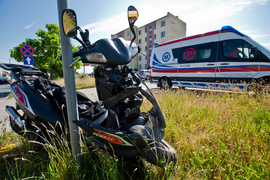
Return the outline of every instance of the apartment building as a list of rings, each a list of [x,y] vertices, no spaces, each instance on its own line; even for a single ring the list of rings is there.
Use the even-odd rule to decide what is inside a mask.
[[[135,31],[137,35],[137,38],[135,39],[135,43],[139,45],[142,51],[145,55],[141,54],[137,55],[138,56],[134,58],[129,65],[131,68],[140,70],[143,69],[147,69],[149,68],[151,52],[153,47],[154,47],[155,43],[161,43],[186,36],[186,23],[181,20],[176,16],[175,16],[168,12],[167,15],[161,18],[147,24],[141,27],[135,27]],[[127,40],[132,40],[133,36],[129,28],[126,29],[116,34],[112,35],[111,34],[111,38],[121,37]]]

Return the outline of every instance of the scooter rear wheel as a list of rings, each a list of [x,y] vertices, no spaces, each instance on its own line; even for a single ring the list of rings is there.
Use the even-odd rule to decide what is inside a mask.
[[[13,121],[11,117],[9,117],[10,125],[13,131],[20,135],[23,135],[23,130],[16,124],[14,120]]]

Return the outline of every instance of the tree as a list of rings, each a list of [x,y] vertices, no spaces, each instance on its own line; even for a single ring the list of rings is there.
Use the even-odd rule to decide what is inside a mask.
[[[50,79],[52,79],[55,77],[63,77],[63,73],[62,62],[60,59],[61,50],[60,43],[59,27],[55,24],[46,24],[47,31],[46,31],[39,29],[36,33],[36,35],[40,38],[38,39],[31,39],[27,38],[25,42],[23,42],[17,46],[10,50],[10,57],[14,58],[15,60],[19,62],[23,62],[23,56],[20,51],[20,47],[24,44],[27,44],[33,47],[35,52],[33,56],[34,60],[35,66],[48,75],[49,75]],[[79,62],[75,64],[75,70],[80,68],[83,62]],[[75,51],[80,47],[73,47],[74,52]]]

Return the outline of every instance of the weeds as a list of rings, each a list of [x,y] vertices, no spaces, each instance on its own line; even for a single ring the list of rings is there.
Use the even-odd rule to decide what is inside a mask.
[[[261,95],[214,93],[216,92],[203,92],[201,93],[189,91],[181,90],[176,92],[157,92],[155,95],[160,105],[165,117],[167,126],[164,139],[176,149],[178,156],[177,166],[164,165],[162,168],[144,162],[144,164],[136,163],[132,166],[130,162],[124,162],[114,157],[110,156],[107,152],[94,148],[88,149],[83,146],[83,166],[79,167],[73,160],[68,143],[64,143],[61,147],[55,145],[47,146],[34,145],[23,138],[12,133],[5,134],[0,138],[1,152],[1,173],[0,179],[21,179],[29,177],[45,179],[140,179],[178,179],[266,179],[270,177],[270,103],[268,94]],[[143,109],[150,109],[150,103],[143,103]],[[59,138],[65,140],[65,138]]]
[[[268,177],[270,172],[270,159],[268,154],[270,149],[269,143],[270,127],[269,122],[270,116],[270,107],[269,96],[254,96],[246,94],[235,94],[201,93],[196,93],[188,91],[180,91],[176,93],[170,92],[165,94],[163,93],[156,95],[163,111],[167,124],[165,139],[172,144],[178,153],[178,167],[175,175],[176,179],[189,179],[207,177],[207,179],[233,179],[237,178],[258,179],[262,179]]]

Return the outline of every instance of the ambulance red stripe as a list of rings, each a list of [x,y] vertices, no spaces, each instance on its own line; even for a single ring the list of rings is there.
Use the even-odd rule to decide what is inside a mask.
[[[215,73],[216,69],[214,68],[195,68],[190,69],[156,69],[152,69],[153,72],[166,73]],[[250,66],[246,67],[227,67],[219,68],[219,72],[245,72],[254,71],[258,71],[258,66]],[[261,66],[260,71],[270,71],[270,67],[262,67]]]
[[[177,43],[183,41],[191,40],[194,39],[208,36],[215,35],[220,33],[219,29],[218,31],[214,31],[202,34],[192,36],[183,38],[181,39],[179,39],[172,41],[157,45],[159,46],[157,47],[159,47],[171,44]]]

